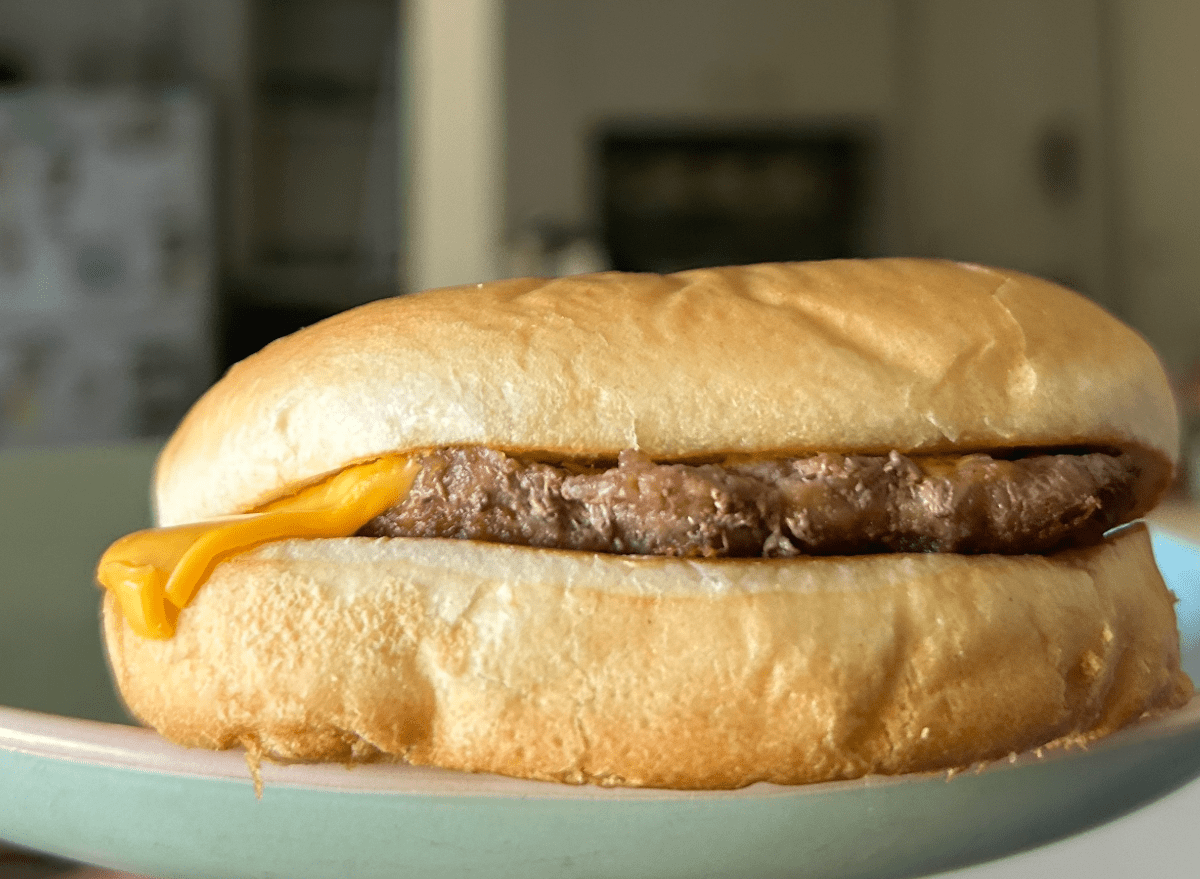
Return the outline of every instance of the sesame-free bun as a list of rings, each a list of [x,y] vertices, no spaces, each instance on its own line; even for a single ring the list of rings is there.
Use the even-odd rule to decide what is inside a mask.
[[[759,781],[795,783],[956,767],[1051,743],[1084,742],[1189,699],[1192,684],[1181,670],[1173,601],[1154,564],[1145,526],[1133,525],[1089,548],[1042,555],[889,554],[785,559],[687,559],[620,556],[449,540],[357,537],[273,542],[219,562],[165,641],[136,636],[108,594],[103,623],[113,675],[133,714],[179,743],[218,748],[238,745],[281,760],[388,759],[560,781],[694,788],[735,787]],[[659,461],[843,451],[927,453],[1035,448],[1121,449],[1138,459],[1137,515],[1152,505],[1170,477],[1176,455],[1177,418],[1163,370],[1143,339],[1084,298],[1032,277],[950,262],[882,260],[750,266],[658,275],[599,274],[556,280],[519,280],[434,291],[366,305],[281,340],[234,367],[190,412],[159,458],[155,485],[158,522],[168,525],[244,511],[357,460],[444,446],[476,445],[556,459],[611,458],[632,447]]]
[[[134,635],[108,594],[104,622],[112,671],[132,712],[178,743],[211,748],[237,746],[286,760],[405,759],[413,763],[561,781],[691,788],[737,787],[759,781],[797,783],[965,766],[1050,743],[1082,744],[1148,714],[1184,704],[1192,686],[1180,670],[1173,602],[1154,565],[1146,529],[1139,523],[1093,547],[1043,556],[882,555],[755,561],[626,558],[444,540],[386,539],[297,540],[271,544],[221,563],[183,614],[175,637],[161,642]]]
[[[637,448],[656,459],[716,459],[728,454],[770,455],[813,451],[918,452],[1076,446],[1123,449],[1137,455],[1143,467],[1137,515],[1151,506],[1168,483],[1177,453],[1178,426],[1170,389],[1156,356],[1139,336],[1093,303],[1057,285],[1019,273],[940,261],[892,259],[763,265],[690,271],[669,275],[603,273],[552,280],[522,279],[432,291],[368,304],[296,333],[233,367],[193,408],[160,456],[154,493],[159,524],[174,524],[243,511],[293,485],[383,453],[452,445],[476,445],[553,457],[613,457],[624,448]]]

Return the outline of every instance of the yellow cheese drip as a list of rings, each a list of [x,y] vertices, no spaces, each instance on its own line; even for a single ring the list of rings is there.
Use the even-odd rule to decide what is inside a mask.
[[[420,467],[408,458],[393,456],[350,467],[320,483],[302,489],[292,495],[266,504],[256,512],[172,527],[147,529],[118,539],[101,557],[96,574],[101,585],[113,592],[127,621],[136,633],[146,638],[167,639],[174,635],[177,617],[218,563],[228,557],[267,542],[291,538],[328,538],[354,535],[365,523],[405,498]]]

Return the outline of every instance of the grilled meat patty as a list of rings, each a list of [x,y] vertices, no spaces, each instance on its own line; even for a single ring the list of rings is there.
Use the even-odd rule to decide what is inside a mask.
[[[1106,530],[1122,522],[1133,506],[1136,470],[1128,456],[1101,453],[1029,455],[1008,460],[980,454],[938,459],[911,458],[893,452],[885,456],[828,454],[725,464],[656,463],[632,449],[621,453],[615,467],[558,465],[512,457],[489,448],[436,449],[421,456],[422,470],[406,500],[367,524],[359,533],[367,536],[442,537],[599,552],[690,557],[784,557],[812,554],[860,554],[880,551],[1033,554],[1096,542]]]

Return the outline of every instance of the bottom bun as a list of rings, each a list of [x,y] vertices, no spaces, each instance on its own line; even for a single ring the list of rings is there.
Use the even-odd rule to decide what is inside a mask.
[[[1047,556],[880,555],[782,560],[703,561],[592,555],[457,541],[392,539],[297,540],[271,544],[222,563],[181,618],[174,639],[149,641],[131,632],[108,596],[104,627],[113,674],[131,712],[170,739],[188,746],[223,748],[239,745],[280,760],[360,760],[396,756],[412,763],[557,781],[684,788],[732,788],[760,781],[800,783],[966,766],[1046,744],[1089,741],[1149,713],[1183,705],[1193,688],[1181,669],[1173,600],[1155,566],[1146,529],[1138,524],[1094,547]]]

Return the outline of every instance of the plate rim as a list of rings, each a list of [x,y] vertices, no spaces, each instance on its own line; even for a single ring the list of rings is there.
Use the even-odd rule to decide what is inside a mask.
[[[1181,708],[1143,719],[1088,744],[1053,743],[1023,753],[955,769],[890,776],[870,775],[855,779],[791,786],[763,782],[732,790],[684,790],[568,784],[397,763],[339,764],[286,764],[263,760],[260,768],[263,787],[316,790],[354,794],[387,794],[412,796],[606,800],[686,800],[749,799],[817,796],[950,779],[965,772],[977,775],[1052,764],[1200,731],[1200,697],[1199,693]],[[0,752],[164,776],[254,784],[245,753],[241,748],[218,751],[178,746],[148,728],[50,714],[0,705]]]

